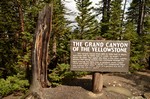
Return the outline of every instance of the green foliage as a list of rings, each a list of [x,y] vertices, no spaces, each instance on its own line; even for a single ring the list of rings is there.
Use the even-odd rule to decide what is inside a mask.
[[[123,13],[122,8],[122,0],[103,0],[99,2],[98,6],[99,7],[95,9],[97,13],[97,16],[98,14],[101,18],[102,16],[102,18],[99,23],[99,28],[100,28],[99,32],[100,36],[101,36],[106,39],[109,40],[116,40],[121,39],[123,19],[122,18]]]
[[[62,84],[63,80],[66,79],[73,79],[74,78],[83,76],[87,74],[87,72],[74,72],[70,71],[70,65],[68,64],[58,64],[58,65],[54,70],[53,68],[52,73],[49,74],[49,79],[52,85],[52,86],[56,86],[60,84]]]
[[[103,11],[103,16],[100,24],[101,26],[101,33],[100,33],[102,37],[107,39],[110,40],[116,40],[121,38],[121,34],[122,26],[121,28],[122,20],[122,11],[121,6],[122,0],[114,0],[110,1],[110,5],[108,2],[108,1],[105,1],[105,3],[104,2],[103,0],[103,4],[105,4],[107,2],[108,4],[102,6],[104,6]]]
[[[27,91],[27,90],[29,86],[28,80],[24,80],[23,78],[25,78],[20,75],[15,75],[13,76],[8,76],[6,80],[2,78],[0,80],[0,94],[1,96],[5,96],[14,92],[18,92],[19,91],[23,92]]]
[[[140,36],[137,34],[134,26],[133,23],[129,22],[126,26],[127,26],[124,34],[124,38],[125,40],[129,40],[131,42],[130,53],[130,70],[132,71],[139,70],[143,68],[144,68],[144,61],[143,61],[145,54],[146,54],[144,50],[146,49],[143,47],[142,37],[138,37]]]
[[[31,34],[28,32],[22,32],[22,36],[21,39],[18,40],[18,42],[23,42],[24,43],[19,43],[20,45],[19,49],[17,50],[19,51],[17,56],[17,60],[16,67],[21,68],[21,67],[24,68],[28,65],[32,63],[30,63],[31,57],[31,45],[33,41],[33,37],[32,34]]]
[[[64,37],[61,39],[59,39],[58,44],[57,48],[58,46],[57,51],[57,53],[59,57],[59,59],[58,63],[64,63],[68,64],[70,61],[70,44],[68,43],[70,39],[68,36],[70,34],[65,33],[67,34],[62,36]]]
[[[29,34],[33,34],[35,32],[36,24],[38,18],[38,14],[41,9],[43,8],[46,3],[42,0],[35,1],[31,0],[24,0],[26,1],[22,2],[22,4],[24,8],[24,14],[25,12],[24,16],[25,26],[25,31],[31,33]]]
[[[145,34],[143,37],[144,41],[143,40],[144,46],[143,44],[144,51],[143,49],[144,53],[143,56],[143,61],[142,62],[144,66],[149,68],[149,63],[150,59],[149,61],[150,53],[150,34]],[[150,31],[148,32],[150,33]]]
[[[129,9],[128,7],[127,17],[128,21],[133,22],[135,24],[139,23],[138,22],[139,8],[139,4],[138,6],[139,2],[140,1],[134,0],[131,2]]]
[[[26,15],[28,15],[29,13],[29,12],[25,12],[27,11],[27,7],[29,3],[25,2],[20,2],[20,0],[17,1],[3,0],[0,3],[0,21],[3,21],[1,22],[0,23],[0,77],[7,78],[5,77],[10,76],[18,73],[19,71],[20,73],[20,67],[26,68],[27,64],[29,64],[30,60],[30,56],[31,52],[30,53],[31,47],[32,37],[31,33],[30,33],[26,31],[31,31],[28,28],[29,24],[28,24],[23,27],[25,27],[25,31],[23,32],[21,32],[20,28],[20,21],[18,4],[19,1],[22,6],[22,9],[21,9],[25,16],[25,19],[24,19],[25,25],[26,23],[27,22],[25,21],[31,22],[31,18],[32,19],[31,16],[29,17],[27,18],[29,19],[30,17],[30,21],[28,20],[26,19]],[[30,13],[30,16],[32,14]],[[31,24],[30,24],[30,25],[34,26]],[[32,30],[33,32],[33,27]],[[29,1],[31,0],[27,0]]]
[[[67,44],[69,40],[68,35],[70,33],[70,29],[68,25],[68,23],[65,17],[64,17],[66,13],[65,11],[66,11],[64,4],[64,1],[58,0],[52,0],[53,2],[53,12],[52,27],[52,33],[50,43],[50,57],[53,57],[53,54],[58,54],[56,55],[60,58],[58,62],[60,63],[64,62],[64,63],[68,62],[68,53],[69,53],[67,49],[68,49],[67,46],[68,48]],[[63,60],[62,58],[63,56]]]
[[[109,23],[109,29],[107,34],[106,32],[103,36],[107,38],[109,40],[115,40],[120,39],[121,35],[121,27],[122,29],[121,24],[122,24],[121,21],[122,13],[121,6],[122,0],[113,0],[111,3],[111,9]]]
[[[51,74],[49,74],[49,78],[52,84],[52,86],[56,86],[62,83],[62,80],[67,77],[71,77],[72,73],[71,71],[70,73],[69,67],[70,69],[70,65],[68,64],[58,64],[58,66],[54,69],[53,69]]]
[[[30,64],[31,53],[31,49],[32,35],[30,33],[26,32],[22,32],[22,38],[17,40],[11,39],[5,39],[4,41],[0,41],[0,67],[1,65],[0,70],[0,77],[7,78],[5,77],[10,76],[18,73],[22,70],[26,71],[25,70],[26,66],[29,64]]]
[[[6,78],[6,76],[14,74],[17,74],[18,71],[16,67],[15,66],[17,60],[16,58],[18,53],[18,49],[15,47],[15,43],[16,44],[13,39],[8,39],[6,40],[2,40],[4,41],[0,40],[0,70],[1,74],[0,77],[2,77]]]
[[[149,48],[150,37],[149,39],[150,35],[149,36],[150,31],[149,29],[150,23],[149,10],[150,6],[148,2],[150,1],[144,1],[147,2],[143,5],[145,5],[145,11],[144,15],[145,14],[143,23],[142,34],[139,35],[137,32],[138,28],[137,26],[140,24],[138,24],[139,19],[139,15],[141,14],[139,11],[139,5],[142,5],[139,3],[143,3],[136,0],[133,0],[131,3],[127,13],[127,23],[125,29],[125,39],[130,40],[131,42],[131,56],[130,54],[131,58],[130,65],[131,70],[140,70],[147,67],[148,65],[149,52],[150,46]]]
[[[89,0],[75,0],[77,8],[78,12],[79,10],[77,17],[76,16],[75,20],[77,24],[77,27],[75,28],[74,33],[75,34],[74,38],[71,39],[92,39],[97,36],[98,32],[98,23],[96,19],[95,18],[95,14],[94,16],[92,12],[94,8],[90,5],[92,5],[92,2]]]
[[[16,33],[19,28],[19,27],[18,20],[19,22],[18,13],[17,11],[18,9],[16,5],[16,2],[15,2],[11,0],[2,0],[0,3],[0,33],[4,33],[13,34],[15,31]]]
[[[103,8],[104,0],[100,1],[98,13],[104,19],[97,21],[95,16],[93,12],[92,2],[89,0],[75,0],[77,9],[78,10],[78,14],[75,20],[77,24],[74,30],[71,30],[70,24],[64,17],[68,10],[65,9],[64,2],[66,1],[58,0],[16,0],[18,1],[10,0],[2,0],[0,3],[0,79],[0,94],[4,96],[13,92],[14,91],[22,91],[26,90],[26,86],[28,86],[28,81],[21,77],[16,74],[21,73],[25,74],[26,67],[31,65],[30,61],[31,59],[31,48],[33,40],[32,36],[35,30],[38,16],[38,13],[45,4],[53,1],[53,13],[52,28],[52,32],[50,44],[50,56],[53,56],[52,53],[54,41],[57,45],[56,49],[56,53],[59,58],[58,61],[58,66],[54,69],[53,69],[51,74],[49,74],[49,78],[53,86],[55,86],[62,83],[63,79],[69,79],[82,76],[86,74],[86,72],[71,72],[69,63],[70,59],[70,45],[69,41],[72,39],[93,39],[100,35],[108,39],[117,39],[121,37],[125,40],[131,40],[130,67],[131,70],[139,70],[143,68],[148,65],[147,60],[150,54],[150,17],[149,12],[150,5],[149,0],[146,1],[145,8],[145,13],[143,33],[140,37],[136,32],[138,23],[139,9],[139,0],[133,0],[126,16],[126,24],[121,23],[122,12],[121,8],[122,0],[106,0],[110,2],[110,6],[108,5]],[[18,2],[21,3],[24,22],[24,30],[25,31],[21,32],[20,19],[19,15]],[[125,26],[122,29],[121,24]],[[102,10],[106,10],[104,14]]]

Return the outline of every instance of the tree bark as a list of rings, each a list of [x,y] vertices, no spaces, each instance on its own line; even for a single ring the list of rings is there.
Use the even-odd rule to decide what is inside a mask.
[[[108,0],[107,3],[107,21],[109,21],[110,17],[110,4],[111,0]]]
[[[21,1],[18,0],[17,2],[18,4],[19,16],[20,20],[21,32],[24,32],[24,17],[22,9]]]
[[[121,26],[119,27],[123,28],[124,19],[125,12],[127,0],[125,0],[124,7],[123,5],[123,10],[121,22]],[[120,41],[122,38],[123,29],[121,29],[120,34]]]
[[[50,67],[54,67],[52,69],[56,68],[58,60],[57,53],[57,45],[56,34],[54,34],[53,37],[53,46],[52,44],[53,48],[52,47],[53,56],[51,62],[52,60],[52,65],[51,63],[52,66]]]
[[[149,55],[148,59],[149,71],[150,69],[150,57]]]
[[[109,28],[108,24],[110,17],[110,4],[111,0],[103,0],[103,4],[102,15],[102,22],[103,24],[101,28],[102,35],[106,33],[107,33],[107,32]]]
[[[32,95],[30,94],[31,96],[35,96],[34,95],[37,94],[36,96],[41,97],[38,99],[43,99],[42,96],[41,92],[42,88],[48,87],[47,73],[48,59],[48,50],[49,46],[48,48],[51,33],[52,25],[52,8],[48,5],[47,4],[44,8],[39,14],[37,25],[34,36],[34,42],[32,52],[32,78],[31,82],[30,91],[32,94]]]
[[[144,34],[141,32],[143,32],[143,28],[144,18],[145,12],[144,14],[145,6],[145,0],[139,0],[140,4],[139,2],[139,15],[137,29],[137,33],[140,35]]]

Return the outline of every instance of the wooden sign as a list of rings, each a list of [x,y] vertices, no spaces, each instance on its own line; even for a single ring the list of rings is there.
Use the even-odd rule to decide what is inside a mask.
[[[117,41],[111,40],[113,41],[105,40],[72,40],[71,43],[71,48],[70,46],[71,54],[71,70],[74,71],[93,71],[110,72],[128,72],[129,65],[130,51],[130,41]]]

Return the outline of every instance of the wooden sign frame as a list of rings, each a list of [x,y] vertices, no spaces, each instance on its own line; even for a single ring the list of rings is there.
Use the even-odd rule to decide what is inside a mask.
[[[104,72],[128,72],[129,67],[130,53],[130,41],[125,41],[107,40],[71,40],[71,45],[70,49],[71,53],[71,61],[70,59],[71,66],[71,70],[74,71],[87,71]]]

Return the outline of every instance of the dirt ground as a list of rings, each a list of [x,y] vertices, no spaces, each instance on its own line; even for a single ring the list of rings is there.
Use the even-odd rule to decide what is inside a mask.
[[[131,73],[133,74],[127,73],[107,73],[103,74],[104,86],[102,92],[98,94],[96,94],[92,93],[92,76],[90,75],[84,76],[84,77],[72,80],[68,80],[60,86],[53,88],[49,88],[43,89],[43,93],[44,99],[150,99],[149,94],[150,96],[150,71],[140,71],[142,72]],[[18,99],[22,96],[17,96],[11,95],[4,98],[2,99]]]

